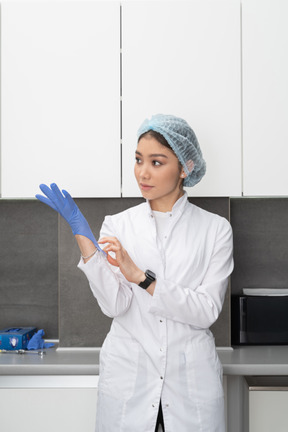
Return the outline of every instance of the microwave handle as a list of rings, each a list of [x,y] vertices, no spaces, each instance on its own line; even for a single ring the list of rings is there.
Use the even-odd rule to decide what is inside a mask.
[[[241,297],[240,300],[240,325],[240,343],[243,344],[247,343],[247,298],[245,297]]]

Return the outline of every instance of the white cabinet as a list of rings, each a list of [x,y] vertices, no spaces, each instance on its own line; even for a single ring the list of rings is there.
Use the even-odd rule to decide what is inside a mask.
[[[287,417],[288,395],[288,376],[265,376],[255,377],[246,377],[249,387],[249,432],[269,432],[273,431],[278,432],[287,432]]]
[[[33,432],[64,432],[77,432],[81,431],[90,432],[95,432],[98,376],[5,376],[0,378],[0,395],[1,417],[0,430],[7,432],[14,432],[18,430]]]
[[[288,9],[288,4],[286,0],[242,0],[243,52],[243,184],[244,195],[258,196],[271,195],[288,195],[288,172],[287,165],[288,151],[287,147],[288,139],[288,130],[287,126],[288,116],[288,29],[287,25]]]
[[[120,196],[120,3],[103,1],[25,1],[19,2],[13,1],[3,1],[1,8],[1,67],[2,155],[1,159],[2,197],[34,197],[40,183],[56,182],[62,187],[67,189],[75,197],[107,197]]]
[[[250,392],[249,399],[249,432],[269,432],[273,431],[282,432],[287,432],[287,417],[288,395],[288,391],[283,391],[258,391]]]
[[[185,118],[194,130],[197,136],[207,164],[207,174],[197,186],[187,190],[194,196],[241,196],[241,110],[240,2],[236,0],[192,0],[188,1],[123,2],[122,7],[122,100],[123,196],[140,196],[133,172],[136,144],[136,131],[144,119],[156,113],[171,114]]]

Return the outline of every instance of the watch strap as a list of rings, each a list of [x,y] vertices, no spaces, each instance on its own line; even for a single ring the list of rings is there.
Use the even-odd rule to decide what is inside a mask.
[[[144,289],[147,289],[151,284],[153,282],[156,280],[156,276],[152,271],[148,270],[146,270],[145,274],[146,278],[145,280],[139,283],[139,286]]]

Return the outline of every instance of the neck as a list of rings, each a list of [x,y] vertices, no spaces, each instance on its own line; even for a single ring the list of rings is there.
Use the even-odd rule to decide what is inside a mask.
[[[182,197],[184,193],[183,189],[182,189],[178,191],[179,192],[172,197],[171,196],[167,197],[163,197],[158,199],[153,200],[149,200],[150,206],[153,211],[166,212],[172,211],[172,209],[177,200]]]

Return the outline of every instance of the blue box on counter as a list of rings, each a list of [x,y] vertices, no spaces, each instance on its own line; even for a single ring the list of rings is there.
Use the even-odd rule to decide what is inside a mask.
[[[7,350],[11,350],[26,349],[29,341],[36,332],[38,328],[32,327],[13,327],[11,328],[7,328],[0,331],[0,349]]]

